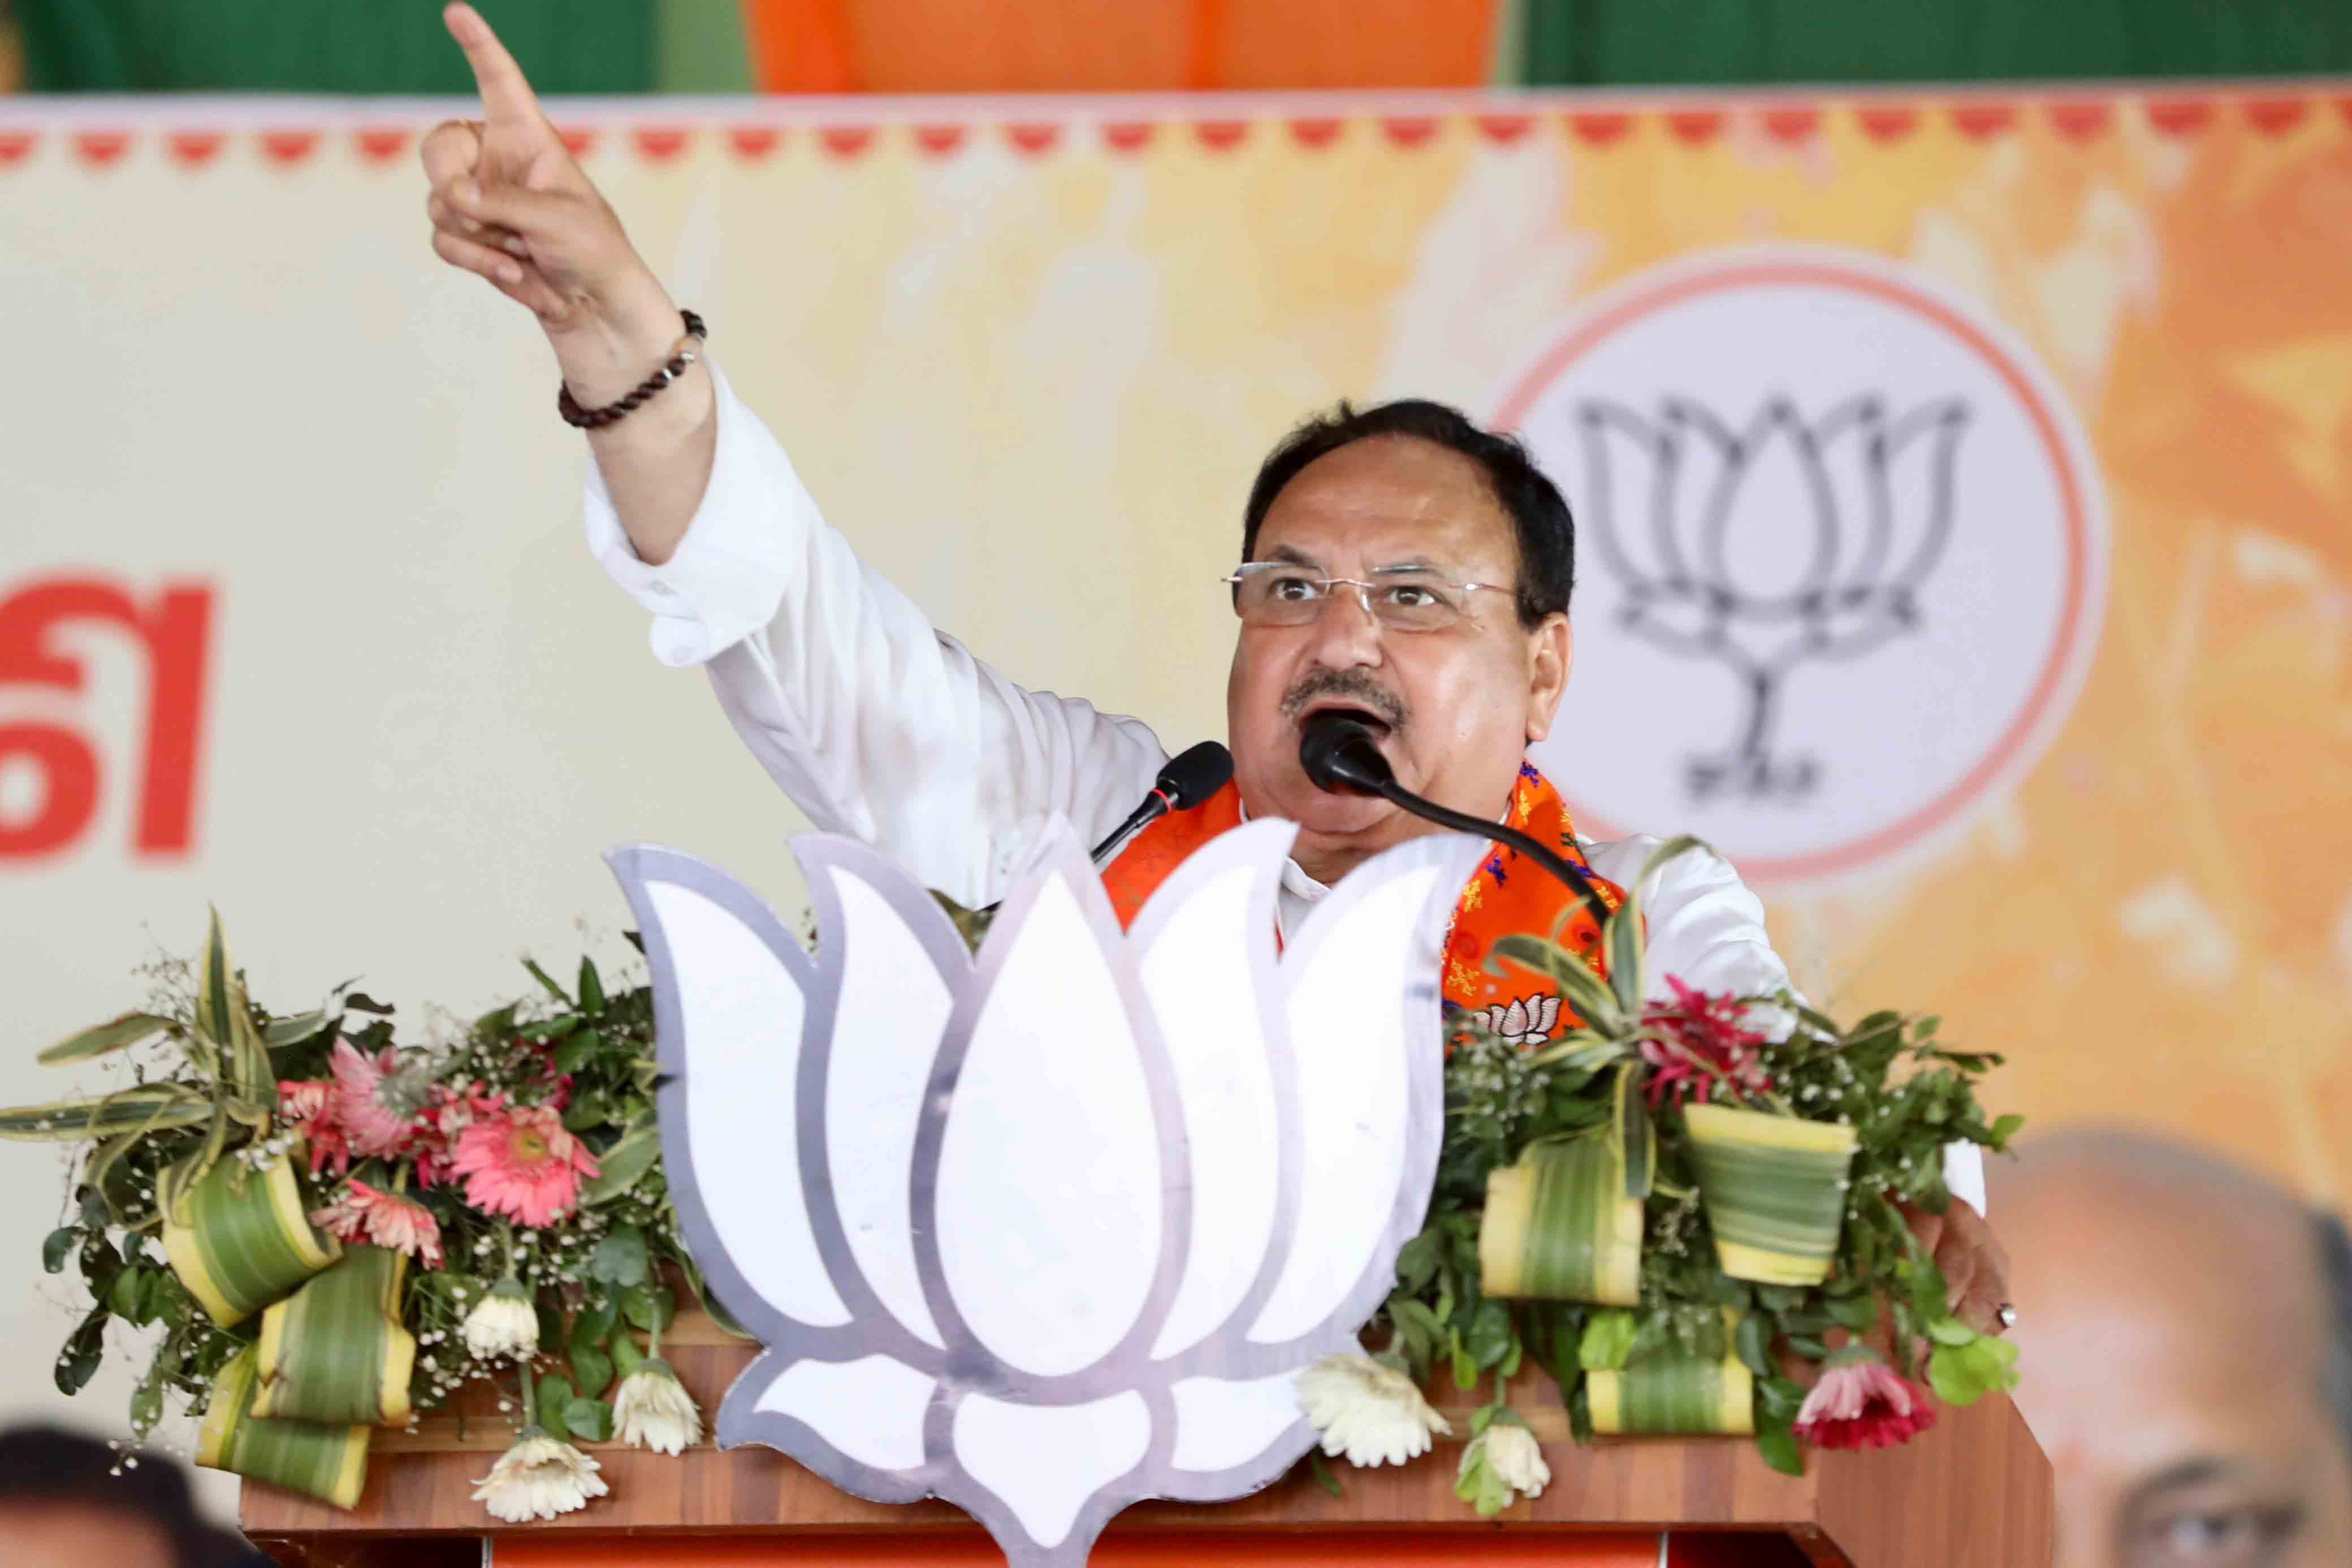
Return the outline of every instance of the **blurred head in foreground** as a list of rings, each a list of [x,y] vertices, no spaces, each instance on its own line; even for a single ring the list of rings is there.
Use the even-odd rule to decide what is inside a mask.
[[[159,1458],[122,1459],[104,1444],[59,1427],[26,1425],[0,1430],[0,1560],[13,1568],[206,1568],[254,1561],[251,1552],[238,1537],[206,1525],[195,1510],[185,1473],[178,1465]]]
[[[2027,1144],[2017,1164],[1996,1173],[1990,1207],[2012,1254],[2021,1385],[2016,1398],[2056,1469],[2060,1568],[2336,1568],[2352,1563],[2352,1263],[2342,1226],[2243,1169],[2160,1138],[2118,1131],[2081,1131]]]

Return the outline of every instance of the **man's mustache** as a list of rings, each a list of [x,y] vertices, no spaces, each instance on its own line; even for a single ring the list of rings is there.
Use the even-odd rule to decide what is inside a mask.
[[[1285,718],[1297,718],[1309,704],[1323,697],[1342,697],[1357,703],[1395,729],[1402,727],[1407,716],[1404,705],[1361,669],[1318,669],[1302,677],[1284,695],[1279,710]]]

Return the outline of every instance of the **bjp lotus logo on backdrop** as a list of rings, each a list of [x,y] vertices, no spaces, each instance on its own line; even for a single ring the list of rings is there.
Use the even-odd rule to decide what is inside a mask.
[[[0,862],[49,858],[79,847],[91,831],[111,778],[128,793],[132,822],[130,848],[141,858],[184,855],[192,846],[214,595],[208,583],[175,581],[144,593],[106,578],[62,573],[0,586]],[[110,760],[100,735],[107,727],[95,709],[96,640],[121,638],[143,674],[135,748]]]
[[[1442,1129],[1439,943],[1479,845],[1426,839],[1381,855],[1343,881],[1276,956],[1273,909],[1292,825],[1265,821],[1219,837],[1179,869],[1125,935],[1075,839],[1009,894],[975,957],[924,889],[873,851],[842,838],[795,841],[819,920],[814,959],[754,895],[714,868],[672,851],[636,846],[611,857],[641,924],[657,1009],[663,1155],[688,1238],[719,1299],[768,1348],[725,1396],[716,1426],[722,1447],[754,1442],[780,1448],[849,1491],[881,1501],[945,1497],[981,1520],[1017,1563],[1079,1563],[1112,1514],[1142,1497],[1212,1501],[1264,1487],[1311,1446],[1293,1378],[1322,1354],[1347,1351],[1392,1285],[1395,1256],[1426,1213]]]
[[[2095,644],[2105,596],[2106,538],[2097,476],[2068,405],[2025,349],[1976,307],[1916,273],[1852,252],[1739,248],[1642,273],[1593,302],[1503,402],[1496,423],[1517,430],[1568,496],[1579,525],[1576,660],[1559,725],[1538,758],[1601,831],[1694,831],[1760,881],[1805,882],[1884,866],[1945,840],[2032,766],[2068,712]]]

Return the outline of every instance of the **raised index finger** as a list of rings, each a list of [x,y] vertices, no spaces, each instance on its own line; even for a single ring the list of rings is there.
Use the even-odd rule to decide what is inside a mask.
[[[484,19],[469,5],[459,0],[444,8],[445,26],[468,58],[489,122],[543,120],[540,105],[521,69]]]

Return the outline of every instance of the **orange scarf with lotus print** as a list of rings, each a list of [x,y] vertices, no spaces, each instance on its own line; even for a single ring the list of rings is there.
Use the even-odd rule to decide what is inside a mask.
[[[1551,935],[1605,977],[1607,970],[1596,921],[1575,893],[1516,850],[1490,841],[1487,856],[1462,891],[1446,939],[1443,994],[1448,1007],[1482,1014],[1494,1033],[1517,1043],[1536,1045],[1556,1037],[1577,1021],[1549,982],[1515,965],[1501,977],[1489,973],[1484,961],[1495,940],[1511,934]],[[1199,808],[1161,817],[1139,833],[1101,874],[1122,929],[1131,925],[1152,893],[1198,848],[1244,821],[1238,788],[1230,781]],[[1513,792],[1508,822],[1580,865],[1612,910],[1622,904],[1623,889],[1591,871],[1582,853],[1563,800],[1539,769],[1523,761]]]

